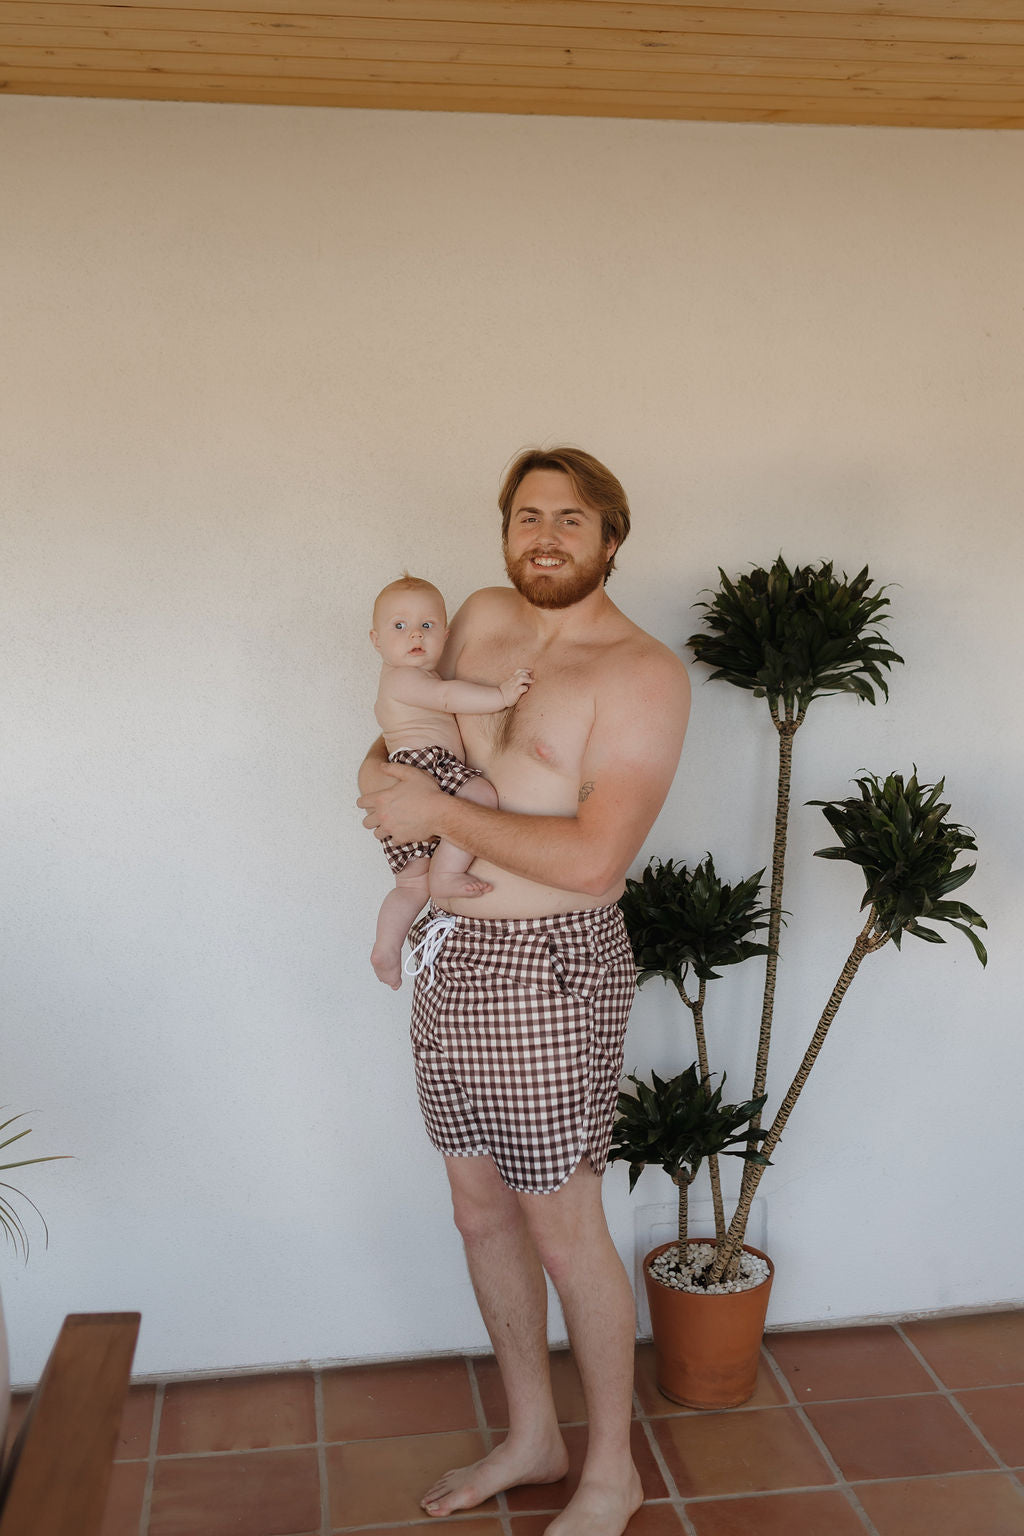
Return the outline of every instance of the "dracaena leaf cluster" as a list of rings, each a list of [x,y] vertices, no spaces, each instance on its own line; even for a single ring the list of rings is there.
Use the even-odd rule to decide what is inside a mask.
[[[764,1163],[763,1155],[747,1146],[749,1121],[765,1100],[753,1100],[740,1104],[722,1104],[725,1076],[715,1088],[709,1078],[702,1079],[694,1062],[686,1071],[665,1081],[652,1072],[650,1086],[633,1074],[627,1075],[637,1094],[620,1093],[610,1159],[629,1162],[629,1185],[632,1191],[645,1166],[658,1164],[674,1179],[693,1180],[704,1158],[716,1155],[729,1155]]]
[[[817,850],[818,857],[851,861],[862,869],[866,888],[861,907],[874,909],[874,933],[890,938],[898,950],[904,932],[931,943],[944,943],[944,938],[931,924],[945,922],[965,935],[984,965],[988,955],[975,929],[987,926],[982,916],[964,902],[947,898],[970,879],[977,865],[956,863],[961,853],[977,850],[971,829],[948,820],[950,805],[943,800],[944,779],[934,784],[920,784],[916,771],[907,779],[895,772],[883,777],[868,774],[855,780],[860,795],[833,801],[815,801],[840,840],[840,845]]]
[[[698,660],[712,668],[712,678],[725,680],[767,699],[775,716],[781,705],[802,715],[813,698],[847,691],[874,703],[876,690],[888,697],[884,670],[902,661],[878,627],[889,616],[886,589],[874,587],[866,566],[853,578],[835,573],[832,561],[789,568],[780,554],[770,569],[756,568],[732,581],[720,567],[721,588],[698,606],[703,610],[705,631],[691,636],[688,642]]]
[[[640,984],[654,976],[680,984],[691,969],[700,982],[718,979],[721,968],[767,952],[767,946],[750,936],[768,927],[769,911],[759,903],[762,870],[733,886],[720,878],[709,853],[692,870],[684,863],[652,859],[638,880],[628,879],[620,903],[634,952]]]

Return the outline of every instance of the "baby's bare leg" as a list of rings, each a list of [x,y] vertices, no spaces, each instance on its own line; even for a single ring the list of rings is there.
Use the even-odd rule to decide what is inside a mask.
[[[371,955],[371,963],[378,979],[396,990],[401,986],[401,957],[403,944],[414,919],[429,899],[428,878],[431,859],[418,856],[410,861],[395,877],[395,886],[384,899],[379,912],[374,946]]]
[[[491,884],[466,874],[474,857],[443,839],[432,857],[429,878],[430,895],[436,900],[442,902],[451,898],[482,895],[492,890]],[[457,796],[490,808],[496,808],[498,803],[497,793],[489,781],[479,776],[475,776],[457,791]]]

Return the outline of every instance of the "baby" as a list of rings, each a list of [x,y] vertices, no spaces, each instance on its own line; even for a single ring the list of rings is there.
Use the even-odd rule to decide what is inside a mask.
[[[375,711],[390,759],[429,771],[443,791],[489,807],[497,807],[497,792],[478,770],[467,767],[455,713],[474,714],[495,713],[514,704],[534,680],[530,669],[519,669],[498,687],[441,678],[436,669],[448,636],[445,604],[439,590],[424,580],[406,575],[382,589],[375,602],[370,637],[383,662]],[[467,874],[472,857],[446,841],[397,844],[387,837],[381,840],[396,881],[380,909],[371,961],[378,979],[397,990],[401,985],[401,951],[410,926],[430,895],[437,901],[484,894],[491,886]]]

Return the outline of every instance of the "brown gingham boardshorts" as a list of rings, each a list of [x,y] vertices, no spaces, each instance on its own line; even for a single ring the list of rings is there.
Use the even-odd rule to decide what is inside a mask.
[[[584,1156],[599,1176],[606,1165],[622,1067],[625,1030],[635,991],[635,965],[621,913],[617,905],[534,919],[452,919],[431,906],[409,935],[415,945],[438,916],[452,924],[438,951],[417,978],[413,1002],[411,1032],[419,1099],[429,1138],[442,1153],[453,1156],[490,1154],[506,1186],[521,1192],[548,1193],[564,1185]]]
[[[482,776],[481,770],[472,768],[439,745],[421,749],[400,749],[390,754],[387,761],[403,763],[429,772],[444,792],[453,795],[475,776]],[[392,871],[397,874],[402,871],[413,857],[430,857],[438,846],[439,839],[397,844],[388,836],[380,840]]]

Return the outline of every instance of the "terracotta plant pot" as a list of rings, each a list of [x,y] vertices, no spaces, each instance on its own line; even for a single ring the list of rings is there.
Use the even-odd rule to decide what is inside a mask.
[[[676,1243],[664,1243],[647,1254],[643,1266],[656,1355],[658,1389],[670,1400],[692,1408],[720,1409],[738,1406],[749,1399],[755,1388],[761,1343],[774,1270],[767,1256],[751,1246],[744,1249],[769,1263],[769,1276],[755,1288],[722,1294],[691,1293],[666,1286],[651,1277],[649,1264]],[[713,1243],[713,1239],[690,1240]]]

